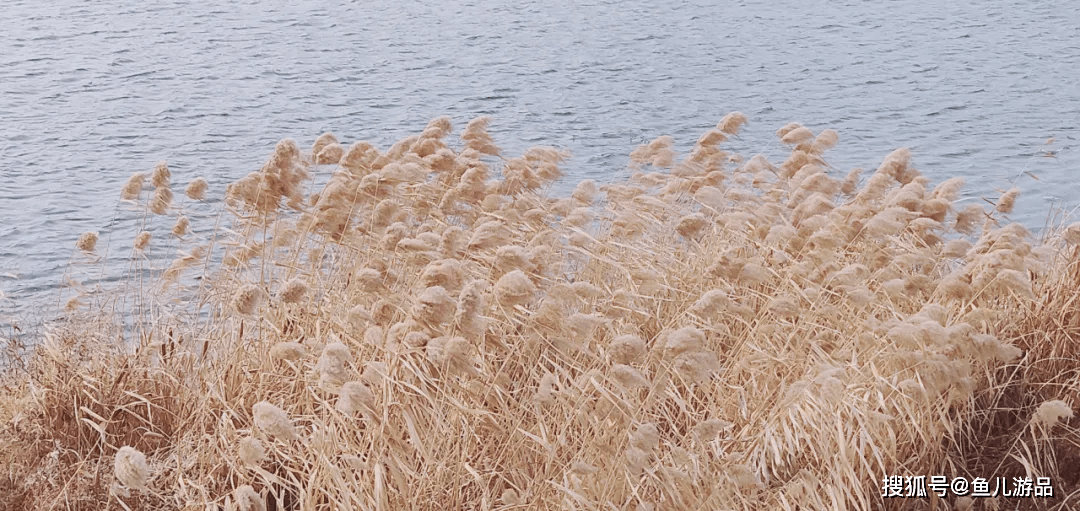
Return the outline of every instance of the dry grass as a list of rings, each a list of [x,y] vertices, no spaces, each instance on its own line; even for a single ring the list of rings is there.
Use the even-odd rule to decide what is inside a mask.
[[[1080,226],[1074,224],[1036,243],[1019,224],[998,225],[1018,194],[1006,191],[994,211],[958,203],[959,179],[932,186],[911,164],[907,149],[896,150],[860,185],[860,170],[837,178],[823,156],[839,137],[791,123],[776,133],[793,151],[781,164],[729,154],[720,147],[747,119],[738,113],[726,117],[681,158],[667,136],[632,151],[636,172],[629,182],[599,186],[586,180],[566,199],[547,196],[566,154],[543,146],[503,159],[482,118],[468,123],[457,149],[447,142],[451,121],[442,117],[383,152],[364,141],[345,147],[331,134],[322,135],[306,153],[290,140],[280,142],[265,166],[227,187],[229,220],[199,218],[173,203],[169,170],[163,163],[150,174],[155,191],[143,196],[144,174],[132,176],[120,196],[163,218],[176,258],[149,276],[133,271],[121,290],[74,303],[68,322],[47,333],[32,358],[5,376],[0,405],[0,509],[945,509],[968,501],[881,500],[881,479],[886,475],[1052,476],[1055,499],[996,502],[1002,509],[1075,507],[1080,450],[1071,407],[1080,400],[1080,366],[1073,355],[1080,330]],[[141,264],[152,235],[141,226],[132,236],[132,264]],[[185,189],[190,200],[213,192],[201,178]],[[322,189],[310,191],[313,174],[334,170]],[[87,234],[77,247],[92,252],[96,235]],[[990,509],[995,501],[978,500],[973,509]]]

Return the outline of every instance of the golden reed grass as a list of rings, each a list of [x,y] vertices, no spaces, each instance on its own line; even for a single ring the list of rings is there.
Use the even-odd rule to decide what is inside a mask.
[[[1067,509],[1077,481],[1066,478],[1079,451],[1072,410],[1079,398],[1073,342],[1080,325],[1075,299],[1080,280],[1080,223],[1047,232],[1040,241],[998,215],[1012,212],[1019,191],[1006,191],[991,210],[961,201],[959,177],[932,186],[901,147],[864,178],[861,168],[837,174],[824,157],[840,135],[791,123],[775,133],[792,151],[778,164],[759,154],[747,159],[721,148],[748,120],[732,112],[680,156],[667,136],[632,150],[630,180],[606,185],[583,180],[567,198],[546,195],[567,154],[543,146],[506,158],[487,131],[488,118],[473,119],[452,145],[450,118],[442,117],[384,151],[365,141],[344,145],[327,132],[305,152],[292,139],[279,142],[264,167],[227,186],[224,203],[233,219],[203,233],[191,227],[208,219],[173,209],[169,169],[162,163],[149,174],[154,194],[142,196],[146,174],[133,174],[120,195],[172,220],[178,257],[134,291],[150,309],[146,315],[114,314],[104,299],[71,311],[0,391],[0,509],[926,509],[928,505],[970,509],[974,501],[882,500],[881,479],[887,475],[1051,476],[1057,485],[1045,508]],[[189,199],[204,200],[209,184],[199,177],[184,190]],[[152,235],[140,225],[131,257],[141,258]],[[97,234],[88,232],[75,245],[93,252]],[[331,172],[324,188],[311,190],[312,175]]]

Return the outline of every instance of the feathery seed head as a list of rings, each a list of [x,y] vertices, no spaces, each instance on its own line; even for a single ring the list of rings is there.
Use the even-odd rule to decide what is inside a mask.
[[[839,140],[839,135],[834,129],[825,129],[814,139],[814,146],[818,151],[818,152],[830,149],[836,145]]]
[[[598,192],[598,190],[595,180],[587,179],[578,183],[572,193],[571,197],[578,202],[586,204],[592,204]]]
[[[792,299],[788,297],[775,297],[770,302],[768,306],[768,310],[779,317],[786,318],[792,318],[798,316],[800,312],[797,303]]]
[[[171,189],[166,186],[156,188],[153,197],[150,202],[149,206],[152,213],[159,215],[165,215],[172,202],[173,196]]]
[[[687,352],[699,351],[704,349],[705,339],[705,333],[695,327],[688,326],[668,333],[665,345],[665,348],[668,352],[676,355]]]
[[[690,239],[696,239],[701,236],[709,224],[704,215],[700,213],[692,213],[681,218],[675,228],[676,232],[685,238]]]
[[[545,372],[540,379],[538,386],[538,389],[533,399],[537,405],[548,406],[554,403],[555,399],[554,390],[555,392],[556,377],[550,372]]]
[[[964,184],[964,179],[961,177],[954,177],[942,182],[934,188],[931,197],[937,199],[943,199],[951,203],[959,197],[959,192]]]
[[[374,410],[375,404],[375,395],[368,386],[363,383],[356,381],[351,381],[343,384],[341,388],[337,402],[335,406],[337,410],[347,415],[355,414],[357,411],[370,410]]]
[[[506,488],[502,493],[500,497],[501,503],[505,506],[517,506],[523,504],[523,502],[521,498],[515,490],[511,488]]]
[[[660,437],[659,430],[654,423],[645,423],[638,426],[631,436],[630,442],[632,446],[647,452],[651,452],[659,447]]]
[[[335,342],[326,345],[323,350],[316,365],[316,369],[320,372],[321,381],[333,386],[340,385],[349,380],[351,375],[348,365],[352,360],[352,356],[347,346],[340,342]]]
[[[515,270],[501,277],[496,283],[494,287],[494,295],[497,302],[505,307],[511,307],[527,302],[532,298],[536,291],[536,287],[526,275],[520,270]]]
[[[237,453],[240,460],[246,464],[257,465],[266,459],[266,451],[260,440],[250,437],[244,437],[239,443]]]
[[[605,322],[605,318],[596,314],[590,314],[574,313],[568,320],[566,325],[577,344],[583,344],[591,340],[594,330]]]
[[[946,257],[957,258],[965,257],[969,250],[971,249],[972,245],[968,240],[962,238],[958,239],[954,239],[946,242],[942,249],[942,256]]]
[[[456,305],[455,300],[442,286],[431,286],[420,293],[414,306],[412,312],[415,318],[422,323],[430,325],[440,325],[449,322],[454,316],[456,312]]]
[[[134,243],[134,248],[140,251],[145,250],[149,243],[152,235],[149,231],[141,231],[136,237]]]
[[[712,378],[714,374],[718,372],[721,367],[716,354],[708,351],[700,350],[702,351],[689,351],[683,352],[676,356],[673,363],[676,373],[680,375],[684,380],[701,384],[706,382]]]
[[[365,268],[358,271],[355,275],[356,281],[361,289],[367,292],[375,292],[382,288],[384,278],[383,273],[376,269],[372,268]]]
[[[648,387],[650,381],[639,370],[631,366],[623,364],[616,364],[608,371],[611,378],[624,387],[628,389],[635,389]]]
[[[471,355],[472,347],[471,343],[462,337],[438,337],[428,342],[426,348],[426,353],[428,360],[440,367],[444,367],[453,372],[473,375],[477,372]]]
[[[151,183],[154,188],[168,187],[170,183],[171,173],[167,166],[166,162],[162,161],[157,164],[153,170],[151,176]]]
[[[1013,211],[1016,199],[1020,192],[1020,188],[1013,187],[1007,191],[1000,197],[995,209],[999,212],[1006,214],[1010,213]]]
[[[288,416],[285,411],[266,401],[261,401],[253,405],[252,413],[255,426],[272,437],[288,441],[298,439],[299,436]]]
[[[781,139],[786,136],[790,132],[802,127],[800,123],[795,122],[791,122],[778,129],[775,133],[776,136]]]
[[[1062,236],[1067,243],[1071,245],[1080,245],[1080,222],[1076,222],[1067,226],[1064,230]]]
[[[735,111],[737,112],[731,112],[724,116],[717,124],[716,128],[722,132],[729,135],[733,135],[737,134],[739,130],[748,120],[745,114]]]
[[[809,129],[801,126],[789,131],[780,138],[782,142],[789,145],[793,145],[810,142],[814,139],[814,133]]]
[[[337,143],[332,143],[325,146],[316,154],[315,161],[316,164],[334,164],[340,162],[343,158],[345,151],[341,145]]]
[[[141,452],[129,446],[124,446],[117,450],[114,461],[114,473],[117,479],[125,486],[133,489],[146,490],[150,474],[150,469],[147,463],[145,455]]]
[[[720,433],[732,427],[733,423],[719,419],[709,419],[695,425],[693,431],[698,440],[705,442],[715,439]]]
[[[609,357],[617,364],[628,364],[640,362],[643,359],[646,352],[646,347],[644,342],[640,337],[630,334],[627,334],[618,336],[611,340],[608,346],[608,351]]]
[[[1074,414],[1071,407],[1065,401],[1059,400],[1050,400],[1042,403],[1038,408],[1033,418],[1034,422],[1048,428],[1052,427],[1058,423],[1062,418],[1072,418]]]
[[[82,233],[75,244],[77,249],[87,252],[93,252],[96,246],[98,239],[98,233],[94,231]]]
[[[234,489],[232,496],[237,505],[238,511],[266,511],[265,499],[250,485],[243,485]]]
[[[192,200],[204,200],[208,189],[208,181],[202,177],[197,177],[189,183],[185,190],[185,194]]]
[[[316,156],[320,154],[324,148],[332,144],[338,144],[338,139],[332,132],[327,132],[317,137],[313,144],[311,151],[312,156]]]
[[[172,228],[171,231],[174,236],[181,237],[187,234],[190,223],[189,219],[185,215],[180,215],[177,219]]]
[[[307,355],[306,348],[301,344],[297,342],[280,342],[273,345],[269,351],[271,358],[278,360],[298,361]]]
[[[253,314],[265,298],[266,293],[260,288],[252,284],[243,284],[234,295],[231,302],[232,308],[241,315],[249,316]]]
[[[282,285],[278,292],[280,299],[285,303],[295,303],[300,302],[309,291],[307,284],[301,278],[294,278]]]
[[[141,172],[134,172],[124,184],[121,193],[121,200],[136,200],[143,187],[146,176]]]
[[[987,216],[982,206],[975,204],[970,204],[962,210],[958,212],[955,220],[954,229],[957,233],[969,234],[973,233],[978,221],[983,219]]]

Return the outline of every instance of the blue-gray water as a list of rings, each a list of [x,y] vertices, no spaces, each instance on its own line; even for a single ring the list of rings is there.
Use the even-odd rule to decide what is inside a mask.
[[[109,273],[121,270],[135,233],[134,212],[116,206],[121,185],[132,172],[150,170],[157,161],[167,160],[179,187],[197,175],[209,178],[212,196],[220,198],[225,184],[257,169],[279,139],[291,136],[307,147],[320,132],[333,131],[346,143],[365,138],[381,147],[420,130],[431,117],[450,114],[459,128],[472,117],[490,113],[495,140],[511,155],[537,143],[565,147],[573,153],[566,179],[623,177],[628,154],[637,144],[666,133],[687,146],[729,111],[744,111],[752,121],[731,148],[784,158],[771,133],[789,121],[838,130],[842,141],[827,157],[840,173],[856,166],[874,168],[896,146],[911,146],[917,166],[936,181],[957,175],[966,176],[971,196],[994,198],[1025,170],[1034,174],[1017,180],[1023,191],[1013,218],[1038,229],[1052,204],[1080,205],[1078,138],[1080,127],[1080,17],[1058,4],[1021,1],[798,2],[568,1],[408,2],[378,0],[319,7],[307,2],[213,0],[144,2],[54,0],[50,2],[8,1],[0,15],[0,292],[0,324],[13,315],[49,315],[79,232],[97,230],[111,244]]]

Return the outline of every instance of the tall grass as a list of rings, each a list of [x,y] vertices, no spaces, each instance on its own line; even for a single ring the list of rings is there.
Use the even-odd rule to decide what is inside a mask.
[[[667,136],[632,150],[633,177],[616,185],[582,181],[567,198],[549,196],[567,154],[539,146],[507,159],[488,134],[486,117],[471,121],[452,145],[450,118],[435,118],[423,131],[382,151],[363,141],[345,147],[331,134],[320,135],[309,151],[282,140],[263,167],[216,192],[200,177],[185,189],[191,201],[224,191],[226,218],[201,218],[174,204],[166,165],[153,169],[149,194],[141,172],[126,183],[120,196],[168,219],[178,256],[165,267],[91,303],[72,302],[66,323],[46,333],[32,358],[7,375],[0,401],[0,509],[927,509],[970,503],[881,499],[881,478],[891,475],[1053,476],[1056,498],[1022,505],[1064,510],[1075,506],[1079,436],[1069,421],[1076,401],[1080,223],[1048,232],[1036,242],[1024,227],[1006,221],[1019,192],[1009,189],[991,209],[960,201],[958,177],[934,186],[913,167],[907,149],[895,150],[864,180],[859,169],[838,177],[824,156],[839,134],[789,124],[776,133],[792,152],[779,164],[759,155],[746,159],[721,148],[747,120],[733,112],[681,156]],[[133,262],[158,240],[142,227],[131,234]],[[93,253],[97,234],[88,232],[76,246]],[[332,172],[324,187],[311,190],[315,174]],[[116,305],[132,296],[138,315]],[[977,504],[1013,508],[1003,498]]]

